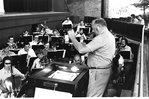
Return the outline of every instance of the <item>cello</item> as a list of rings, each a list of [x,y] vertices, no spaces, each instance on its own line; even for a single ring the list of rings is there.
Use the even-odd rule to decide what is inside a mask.
[[[24,79],[21,79],[23,78],[19,75],[15,76],[17,75],[13,75],[12,66],[11,67],[11,76],[7,77],[4,81],[4,85],[7,90],[8,97],[17,97],[18,94],[22,87],[22,80],[24,80],[26,77],[27,76],[23,77]]]
[[[8,97],[11,97],[9,98],[13,97],[17,97],[18,94],[21,88],[22,84],[22,82],[21,77],[12,75],[11,76],[5,79],[4,84],[7,90]]]

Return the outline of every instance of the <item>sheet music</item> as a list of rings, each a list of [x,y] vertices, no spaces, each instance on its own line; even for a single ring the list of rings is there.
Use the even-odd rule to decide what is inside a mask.
[[[73,81],[78,75],[80,73],[72,73],[59,70],[56,71],[52,74],[49,76],[47,77],[50,78],[51,78],[63,80]]]

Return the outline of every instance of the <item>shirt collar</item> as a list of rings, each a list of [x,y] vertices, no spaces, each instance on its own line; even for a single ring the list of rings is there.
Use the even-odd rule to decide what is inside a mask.
[[[104,33],[108,31],[108,29],[106,27],[102,29],[100,34],[99,35]]]

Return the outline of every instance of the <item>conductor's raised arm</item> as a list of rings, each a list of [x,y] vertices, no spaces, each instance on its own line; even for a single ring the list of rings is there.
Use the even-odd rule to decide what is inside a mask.
[[[82,54],[90,52],[90,49],[85,45],[84,45],[77,41],[77,39],[75,37],[75,33],[73,29],[71,30],[69,30],[68,33],[69,37],[71,40],[74,46],[77,50],[78,52]]]

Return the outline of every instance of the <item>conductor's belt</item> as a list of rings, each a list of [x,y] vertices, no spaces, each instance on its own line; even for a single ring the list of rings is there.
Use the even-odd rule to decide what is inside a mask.
[[[89,67],[89,69],[110,69],[111,68],[111,64],[106,67],[97,67],[99,66],[95,67]]]

